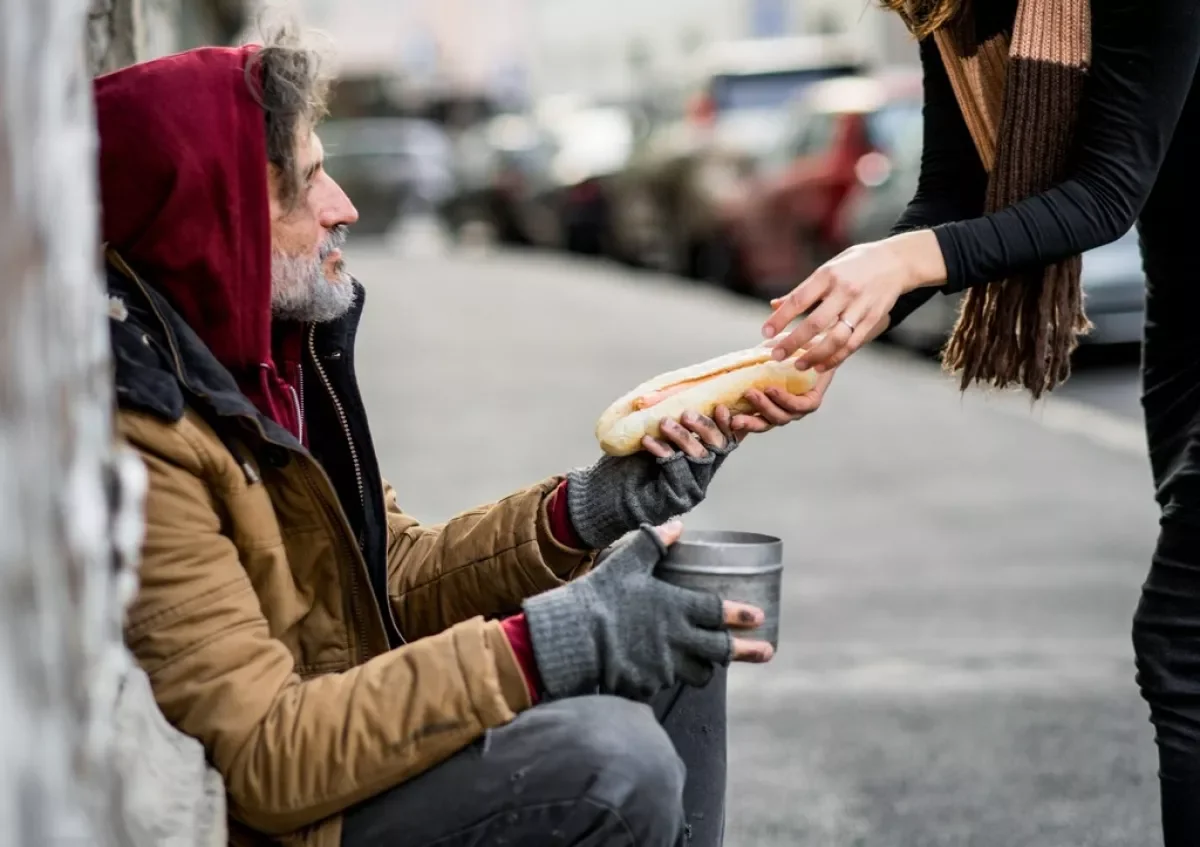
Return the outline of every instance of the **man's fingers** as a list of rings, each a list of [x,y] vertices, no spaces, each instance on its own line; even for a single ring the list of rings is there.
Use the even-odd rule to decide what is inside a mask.
[[[675,453],[671,446],[664,442],[647,435],[643,437],[641,444],[647,451],[658,458],[666,459]]]
[[[696,434],[705,445],[715,448],[725,447],[726,439],[725,435],[717,425],[715,421],[705,416],[689,411],[681,415],[681,422],[685,428]]]
[[[682,522],[677,520],[672,520],[656,528],[656,531],[664,544],[668,547],[676,542],[681,535],[683,528]]]
[[[714,410],[714,417],[716,425],[727,440],[735,440],[736,436],[734,430],[734,417],[727,406],[721,405]]]
[[[763,610],[749,604],[733,601],[723,601],[723,608],[724,622],[732,629],[752,629],[762,625],[764,618]]]
[[[681,424],[671,419],[664,419],[660,424],[664,437],[687,455],[693,458],[700,459],[705,457],[708,453],[707,449],[690,431]]]
[[[755,663],[767,663],[773,658],[774,650],[768,642],[762,641],[733,638],[732,661]]]

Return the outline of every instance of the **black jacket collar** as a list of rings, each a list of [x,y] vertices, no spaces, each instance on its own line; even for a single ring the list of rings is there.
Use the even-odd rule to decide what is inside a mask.
[[[240,390],[234,378],[161,294],[145,283],[115,255],[110,253],[107,275],[112,352],[115,360],[114,382],[119,407],[137,409],[171,422],[182,418],[185,405],[191,404],[202,412],[226,419],[237,419],[257,425],[264,437],[274,444],[307,453],[292,434],[259,411]],[[314,343],[319,352],[352,351],[364,304],[366,290],[355,280],[356,296],[353,308],[339,320],[316,326]]]

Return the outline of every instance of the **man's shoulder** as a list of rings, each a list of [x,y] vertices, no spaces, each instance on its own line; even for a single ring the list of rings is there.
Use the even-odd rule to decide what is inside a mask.
[[[113,382],[118,408],[152,415],[171,423],[182,419],[185,404],[182,388],[172,365],[168,339],[153,317],[149,306],[143,302],[128,280],[111,267],[108,272],[107,287],[110,342],[114,369]]]
[[[168,421],[156,414],[129,408],[120,408],[116,418],[117,430],[121,438],[146,458],[160,462],[169,467],[200,477],[209,477],[218,466],[226,464],[228,449],[207,423],[192,410],[186,409],[178,420]]]

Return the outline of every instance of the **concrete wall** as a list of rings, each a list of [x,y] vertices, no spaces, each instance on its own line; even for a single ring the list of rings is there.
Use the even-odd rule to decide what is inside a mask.
[[[161,56],[200,45],[232,43],[259,7],[259,0],[88,0],[87,49],[88,63],[93,74],[111,70],[131,64],[137,57],[143,59]]]
[[[218,847],[226,843],[225,792],[199,744],[170,727],[156,706],[148,680],[124,645],[121,621],[136,590],[146,472],[137,454],[115,442],[108,330],[110,310],[99,269],[94,117],[89,82],[94,73],[126,65],[140,57],[138,8],[125,0],[0,0],[0,105],[0,258],[7,280],[0,288],[0,718],[0,845],[7,847],[157,847]]]

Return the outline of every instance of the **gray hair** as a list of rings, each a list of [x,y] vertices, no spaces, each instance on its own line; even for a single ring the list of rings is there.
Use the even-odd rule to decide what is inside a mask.
[[[324,68],[324,54],[302,36],[297,25],[289,21],[274,27],[267,32],[261,47],[246,65],[247,81],[265,111],[268,162],[279,171],[279,199],[286,209],[294,208],[301,197],[303,179],[297,155],[298,139],[314,128],[327,112],[327,101],[331,80]]]

